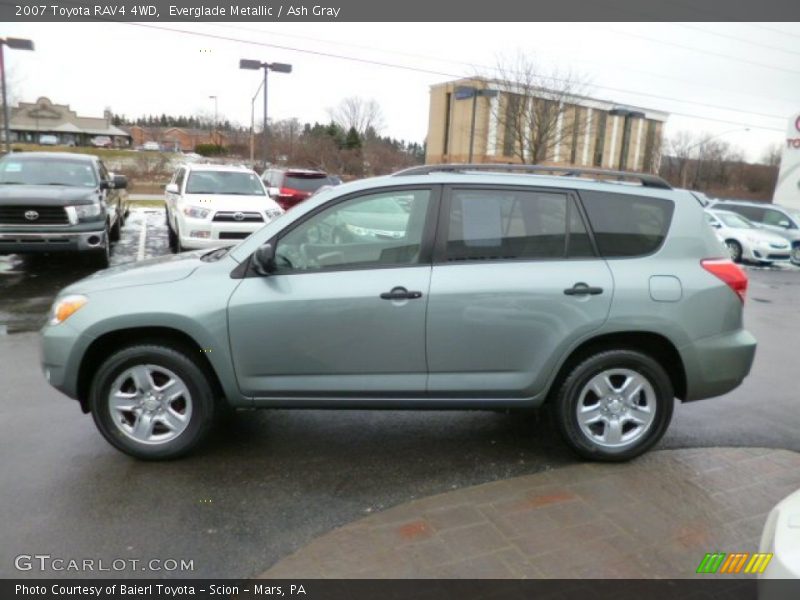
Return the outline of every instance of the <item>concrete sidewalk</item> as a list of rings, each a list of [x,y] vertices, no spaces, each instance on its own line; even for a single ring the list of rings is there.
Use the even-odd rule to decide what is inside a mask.
[[[692,578],[706,552],[756,552],[767,513],[779,500],[800,487],[800,454],[788,450],[712,448],[658,451],[626,464],[583,464],[454,491],[401,505],[327,533],[267,570],[263,578]]]

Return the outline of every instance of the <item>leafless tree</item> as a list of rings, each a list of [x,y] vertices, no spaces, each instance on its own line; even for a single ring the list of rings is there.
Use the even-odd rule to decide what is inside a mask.
[[[493,104],[492,113],[512,155],[520,159],[523,163],[534,164],[555,158],[557,148],[567,149],[584,133],[587,125],[584,111],[578,110],[578,102],[586,93],[588,85],[585,79],[575,72],[541,68],[531,56],[519,51],[513,58],[499,57],[495,66],[496,77],[486,76],[491,86],[502,92],[499,101]]]
[[[782,154],[782,146],[778,143],[773,143],[768,146],[763,153],[761,158],[760,163],[770,166],[776,167],[780,165]]]
[[[357,96],[353,96],[344,99],[334,108],[328,110],[331,119],[339,125],[344,131],[348,131],[352,126],[362,136],[374,135],[380,132],[384,126],[384,119],[382,111],[376,100],[372,99],[367,100]]]

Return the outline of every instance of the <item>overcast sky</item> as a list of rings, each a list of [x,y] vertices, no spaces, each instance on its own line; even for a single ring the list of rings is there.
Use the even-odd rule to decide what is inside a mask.
[[[125,115],[214,113],[209,95],[218,95],[219,115],[249,125],[252,96],[260,83],[259,73],[237,68],[240,57],[293,64],[293,74],[270,74],[270,119],[296,117],[302,121],[328,121],[327,110],[349,95],[376,99],[384,111],[386,125],[382,133],[420,143],[427,133],[429,85],[460,76],[469,76],[496,64],[497,56],[528,52],[545,68],[573,69],[590,81],[589,92],[598,98],[670,112],[666,135],[685,129],[717,135],[744,149],[748,159],[757,160],[768,144],[783,141],[789,116],[800,111],[800,24],[674,23],[565,23],[447,23],[367,24],[345,23],[245,23],[92,24],[4,23],[0,35],[31,38],[36,43],[36,52],[6,51],[6,63],[15,85],[14,98],[29,101],[47,95],[53,102],[68,104],[83,116],[100,116],[105,106]],[[330,57],[319,52],[408,67],[404,69]],[[256,103],[257,118],[261,110],[260,98]]]

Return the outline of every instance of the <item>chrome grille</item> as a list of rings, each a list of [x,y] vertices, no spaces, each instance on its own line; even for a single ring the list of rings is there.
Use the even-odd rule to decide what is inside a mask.
[[[215,213],[213,221],[224,222],[240,222],[244,223],[251,222],[263,222],[263,215],[257,212],[222,211]],[[240,216],[240,219],[235,217]]]

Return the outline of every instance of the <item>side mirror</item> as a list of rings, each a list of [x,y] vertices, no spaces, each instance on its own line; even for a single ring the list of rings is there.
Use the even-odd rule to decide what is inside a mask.
[[[126,189],[128,185],[128,181],[125,175],[114,174],[113,179],[114,189]]]
[[[719,229],[721,228],[721,224],[716,222],[713,222],[712,221],[711,226],[717,229]]]
[[[170,183],[166,185],[165,189],[166,193],[175,194],[179,194],[179,188],[177,184],[173,183]]]
[[[267,190],[269,196],[273,198],[279,196],[280,192],[280,188],[276,187],[268,187]]]
[[[253,255],[253,263],[255,271],[260,275],[264,276],[268,275],[276,270],[275,257],[275,251],[272,244],[264,244],[257,249]]]

